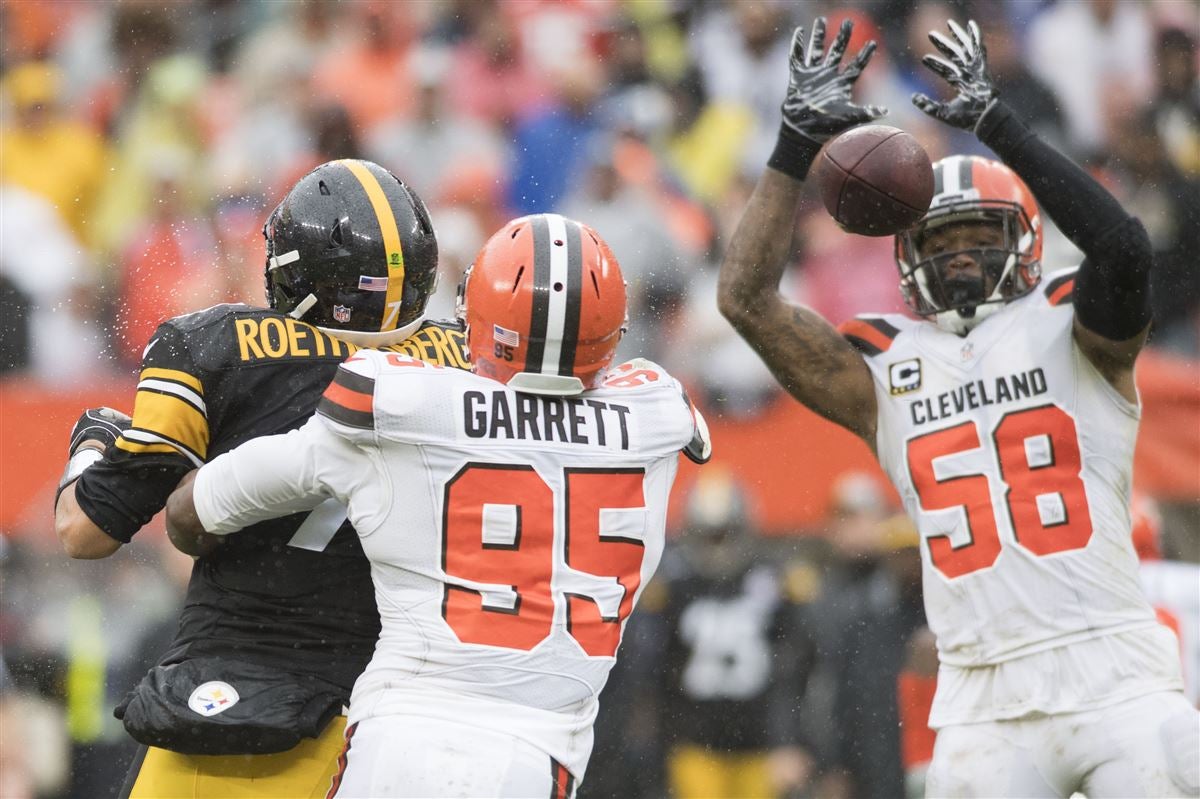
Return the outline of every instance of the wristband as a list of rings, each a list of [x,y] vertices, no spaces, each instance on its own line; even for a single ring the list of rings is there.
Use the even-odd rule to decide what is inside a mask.
[[[55,499],[56,506],[61,493],[78,478],[86,468],[103,459],[104,451],[91,447],[81,449],[69,458],[67,465],[56,492]]]
[[[821,148],[822,144],[800,133],[783,123],[773,152],[768,161],[768,166],[798,181],[804,181]]]

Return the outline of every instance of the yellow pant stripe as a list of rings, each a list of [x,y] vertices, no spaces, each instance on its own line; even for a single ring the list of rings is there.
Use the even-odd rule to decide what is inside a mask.
[[[324,799],[336,770],[346,724],[346,717],[335,717],[317,739],[307,739],[286,752],[263,755],[220,755],[214,756],[184,755],[152,747],[148,748],[128,799],[297,799]]]

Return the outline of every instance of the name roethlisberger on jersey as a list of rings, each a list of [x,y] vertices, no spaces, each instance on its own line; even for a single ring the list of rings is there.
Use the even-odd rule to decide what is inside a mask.
[[[1045,373],[1042,368],[1035,368],[1027,371],[985,379],[977,379],[931,397],[913,400],[908,403],[912,424],[916,426],[945,419],[964,412],[986,406],[1025,399],[1047,393],[1048,389]]]
[[[241,361],[246,362],[286,358],[319,358],[332,357],[343,359],[359,351],[359,347],[297,320],[274,315],[241,317],[234,320],[239,356]],[[435,323],[427,323],[402,342],[378,349],[405,354],[429,363],[463,369],[470,367],[461,353],[466,335],[460,331],[442,327]]]
[[[622,451],[630,450],[631,433],[630,406],[613,402],[572,397],[563,398],[532,395],[500,390],[483,391],[470,390],[462,393],[462,434],[469,439],[516,440],[538,442],[554,442],[601,447]]]

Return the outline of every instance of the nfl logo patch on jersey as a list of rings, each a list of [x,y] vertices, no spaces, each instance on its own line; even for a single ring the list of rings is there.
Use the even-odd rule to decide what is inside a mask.
[[[240,697],[236,690],[230,685],[222,681],[209,681],[195,688],[189,698],[189,708],[200,715],[208,717],[216,715],[232,707],[239,701]]]
[[[349,306],[336,305],[333,308],[333,318],[340,323],[345,323],[349,321],[353,310]]]
[[[911,392],[920,388],[922,379],[920,359],[914,358],[891,364],[889,368],[889,374],[890,394],[899,395]]]

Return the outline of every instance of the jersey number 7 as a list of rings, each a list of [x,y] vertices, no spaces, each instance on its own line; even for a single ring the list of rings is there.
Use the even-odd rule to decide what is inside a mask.
[[[460,641],[530,651],[552,634],[556,592],[566,604],[566,630],[589,656],[615,656],[623,622],[630,612],[640,583],[646,518],[643,468],[569,468],[564,470],[562,561],[557,567],[555,492],[530,465],[469,463],[446,483],[443,507],[442,567],[447,576],[441,614]]]
[[[1084,548],[1093,534],[1085,487],[1080,475],[1082,464],[1075,423],[1071,416],[1054,404],[1006,413],[990,436],[1016,544],[1038,556]],[[997,518],[993,508],[991,479],[981,473],[937,479],[934,468],[934,460],[984,447],[976,422],[969,421],[908,440],[906,456],[911,480],[925,512],[962,507],[971,540],[956,547],[946,535],[927,537],[932,564],[946,577],[952,579],[993,565],[1002,551]]]

